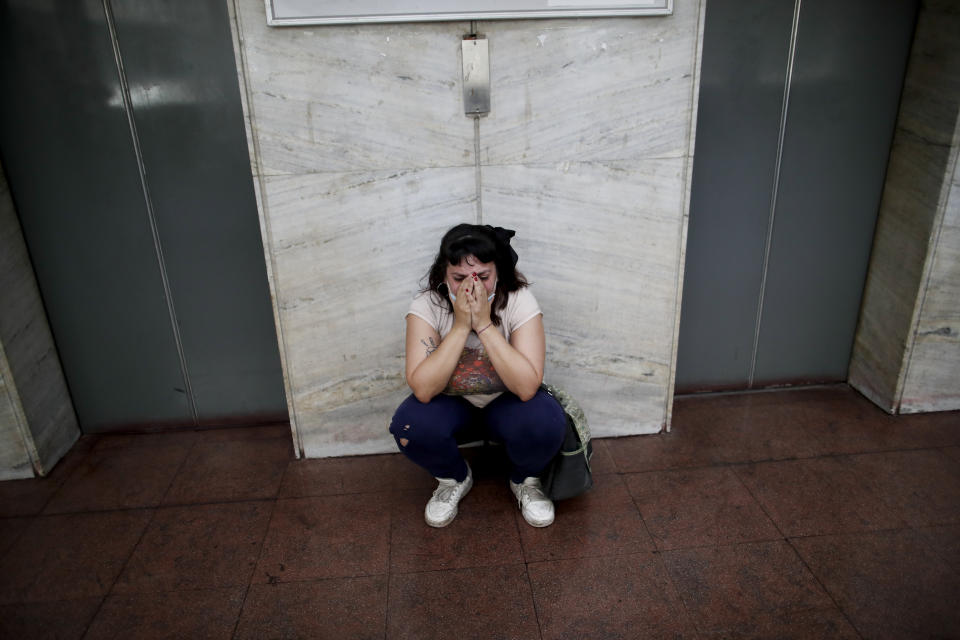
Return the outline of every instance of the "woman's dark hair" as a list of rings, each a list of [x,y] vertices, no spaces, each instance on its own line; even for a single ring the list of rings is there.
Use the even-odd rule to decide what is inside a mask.
[[[518,257],[508,242],[515,235],[514,231],[488,225],[476,225],[463,223],[452,228],[442,237],[439,251],[433,264],[427,274],[428,286],[424,291],[437,291],[445,302],[448,309],[452,314],[453,310],[445,282],[447,267],[451,265],[458,265],[467,256],[472,255],[482,263],[495,262],[497,273],[497,283],[491,309],[491,320],[495,326],[500,326],[501,321],[499,315],[508,303],[508,294],[528,285],[526,279],[516,268]]]

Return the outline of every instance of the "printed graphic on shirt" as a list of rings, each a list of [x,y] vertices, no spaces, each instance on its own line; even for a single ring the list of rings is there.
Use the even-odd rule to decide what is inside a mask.
[[[465,347],[444,393],[450,395],[465,395],[498,393],[507,390],[493,366],[483,348],[473,348]]]

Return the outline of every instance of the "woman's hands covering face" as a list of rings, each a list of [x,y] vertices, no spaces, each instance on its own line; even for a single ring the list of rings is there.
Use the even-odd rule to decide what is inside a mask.
[[[452,303],[454,310],[454,325],[464,327],[468,329],[473,328],[471,306],[469,296],[470,291],[474,286],[472,278],[465,278],[461,282],[455,294],[456,298]]]
[[[472,285],[468,291],[466,297],[469,302],[469,308],[471,315],[472,327],[476,332],[489,325],[491,321],[491,305],[486,288],[482,282],[475,276],[472,277],[464,279],[464,282],[470,281]]]

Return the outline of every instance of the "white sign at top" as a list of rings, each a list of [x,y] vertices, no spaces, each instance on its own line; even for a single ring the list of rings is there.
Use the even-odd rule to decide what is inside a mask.
[[[672,14],[673,0],[486,0],[482,2],[466,0],[265,0],[268,24],[272,26],[291,26],[366,23],[481,20],[537,18],[564,18],[667,15]]]

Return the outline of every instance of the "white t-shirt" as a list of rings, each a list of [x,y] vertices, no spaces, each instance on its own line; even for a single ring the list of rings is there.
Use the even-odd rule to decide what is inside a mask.
[[[478,336],[472,331],[467,338],[462,354],[447,387],[442,393],[462,396],[476,406],[481,408],[499,396],[506,388],[491,363]],[[499,327],[492,326],[486,331],[497,330],[509,341],[511,333],[542,312],[534,296],[527,286],[509,294],[507,306],[500,314],[501,323]],[[452,329],[454,317],[446,301],[435,290],[417,295],[407,313],[421,318],[439,333],[442,341]]]

